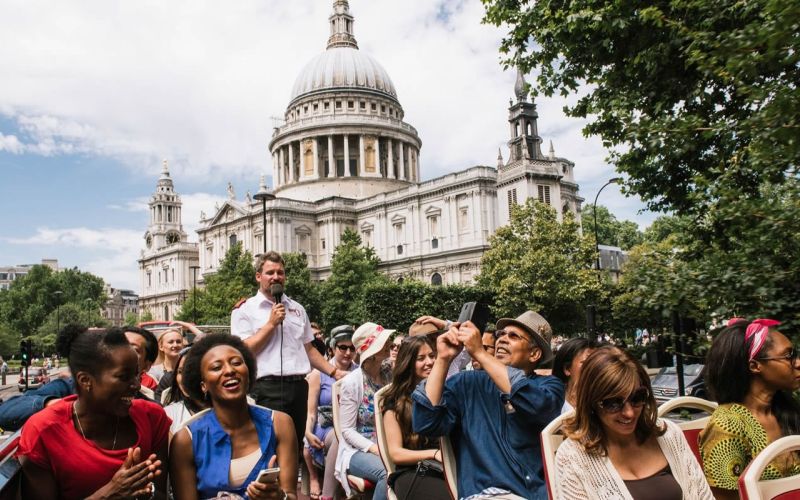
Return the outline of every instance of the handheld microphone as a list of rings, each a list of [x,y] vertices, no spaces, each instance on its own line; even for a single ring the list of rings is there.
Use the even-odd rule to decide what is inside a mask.
[[[279,283],[274,283],[270,285],[270,293],[274,297],[276,305],[277,304],[281,303],[284,292],[284,286]]]

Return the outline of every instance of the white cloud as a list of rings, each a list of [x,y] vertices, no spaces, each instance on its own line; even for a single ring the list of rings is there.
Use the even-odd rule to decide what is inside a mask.
[[[63,266],[74,260],[79,260],[81,269],[100,276],[108,283],[116,287],[138,290],[139,286],[137,261],[142,245],[142,231],[113,228],[94,229],[83,227],[56,229],[40,226],[32,236],[17,238],[3,238],[6,243],[47,249],[51,254],[55,252],[61,256],[67,256],[67,261],[59,263]]]
[[[0,152],[6,152],[14,154],[20,154],[24,151],[25,147],[24,146],[15,135],[5,135],[2,133],[0,133]]]

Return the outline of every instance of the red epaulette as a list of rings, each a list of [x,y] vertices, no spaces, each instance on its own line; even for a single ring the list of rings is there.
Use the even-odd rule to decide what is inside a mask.
[[[233,310],[235,310],[237,309],[246,302],[247,298],[242,298],[234,305]]]

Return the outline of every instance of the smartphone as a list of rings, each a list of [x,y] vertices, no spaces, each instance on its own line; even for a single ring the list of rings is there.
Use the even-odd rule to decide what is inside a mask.
[[[270,468],[261,470],[256,480],[261,483],[273,483],[278,481],[279,477],[280,467]]]
[[[490,313],[488,305],[476,302],[467,302],[462,307],[458,320],[459,324],[470,320],[482,334],[485,330],[488,321]]]

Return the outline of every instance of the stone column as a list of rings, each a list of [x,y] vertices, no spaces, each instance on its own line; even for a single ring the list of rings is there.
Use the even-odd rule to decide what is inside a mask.
[[[393,141],[390,137],[387,141],[387,177],[391,179],[395,178],[394,170],[393,151]]]
[[[359,134],[359,176],[366,176],[365,164],[365,151],[364,138],[363,134]]]
[[[319,172],[319,160],[318,143],[318,139],[313,136],[312,141],[313,162],[312,163],[313,167],[313,171],[312,178],[316,179],[320,177]]]
[[[376,137],[375,141],[376,169],[378,176],[382,176],[383,174],[382,173],[380,159],[380,137]]]
[[[404,155],[406,150],[405,145],[403,141],[399,141],[398,145],[399,147],[399,176],[398,176],[400,180],[406,180],[405,167],[405,162]]]
[[[350,177],[351,175],[349,167],[349,138],[347,134],[343,135],[344,157],[344,171],[345,177]]]
[[[327,177],[334,177],[335,175],[334,145],[333,136],[328,134],[328,173]]]
[[[279,166],[278,168],[279,172],[279,176],[282,185],[287,183],[287,180],[284,169],[284,149],[282,146],[278,148],[278,161]]]
[[[287,144],[288,149],[289,169],[289,177],[291,182],[295,182],[298,180],[295,175],[294,163],[294,159],[293,146],[291,141]]]
[[[277,152],[272,154],[273,176],[273,186],[276,187],[280,186],[280,173],[277,156]]]

